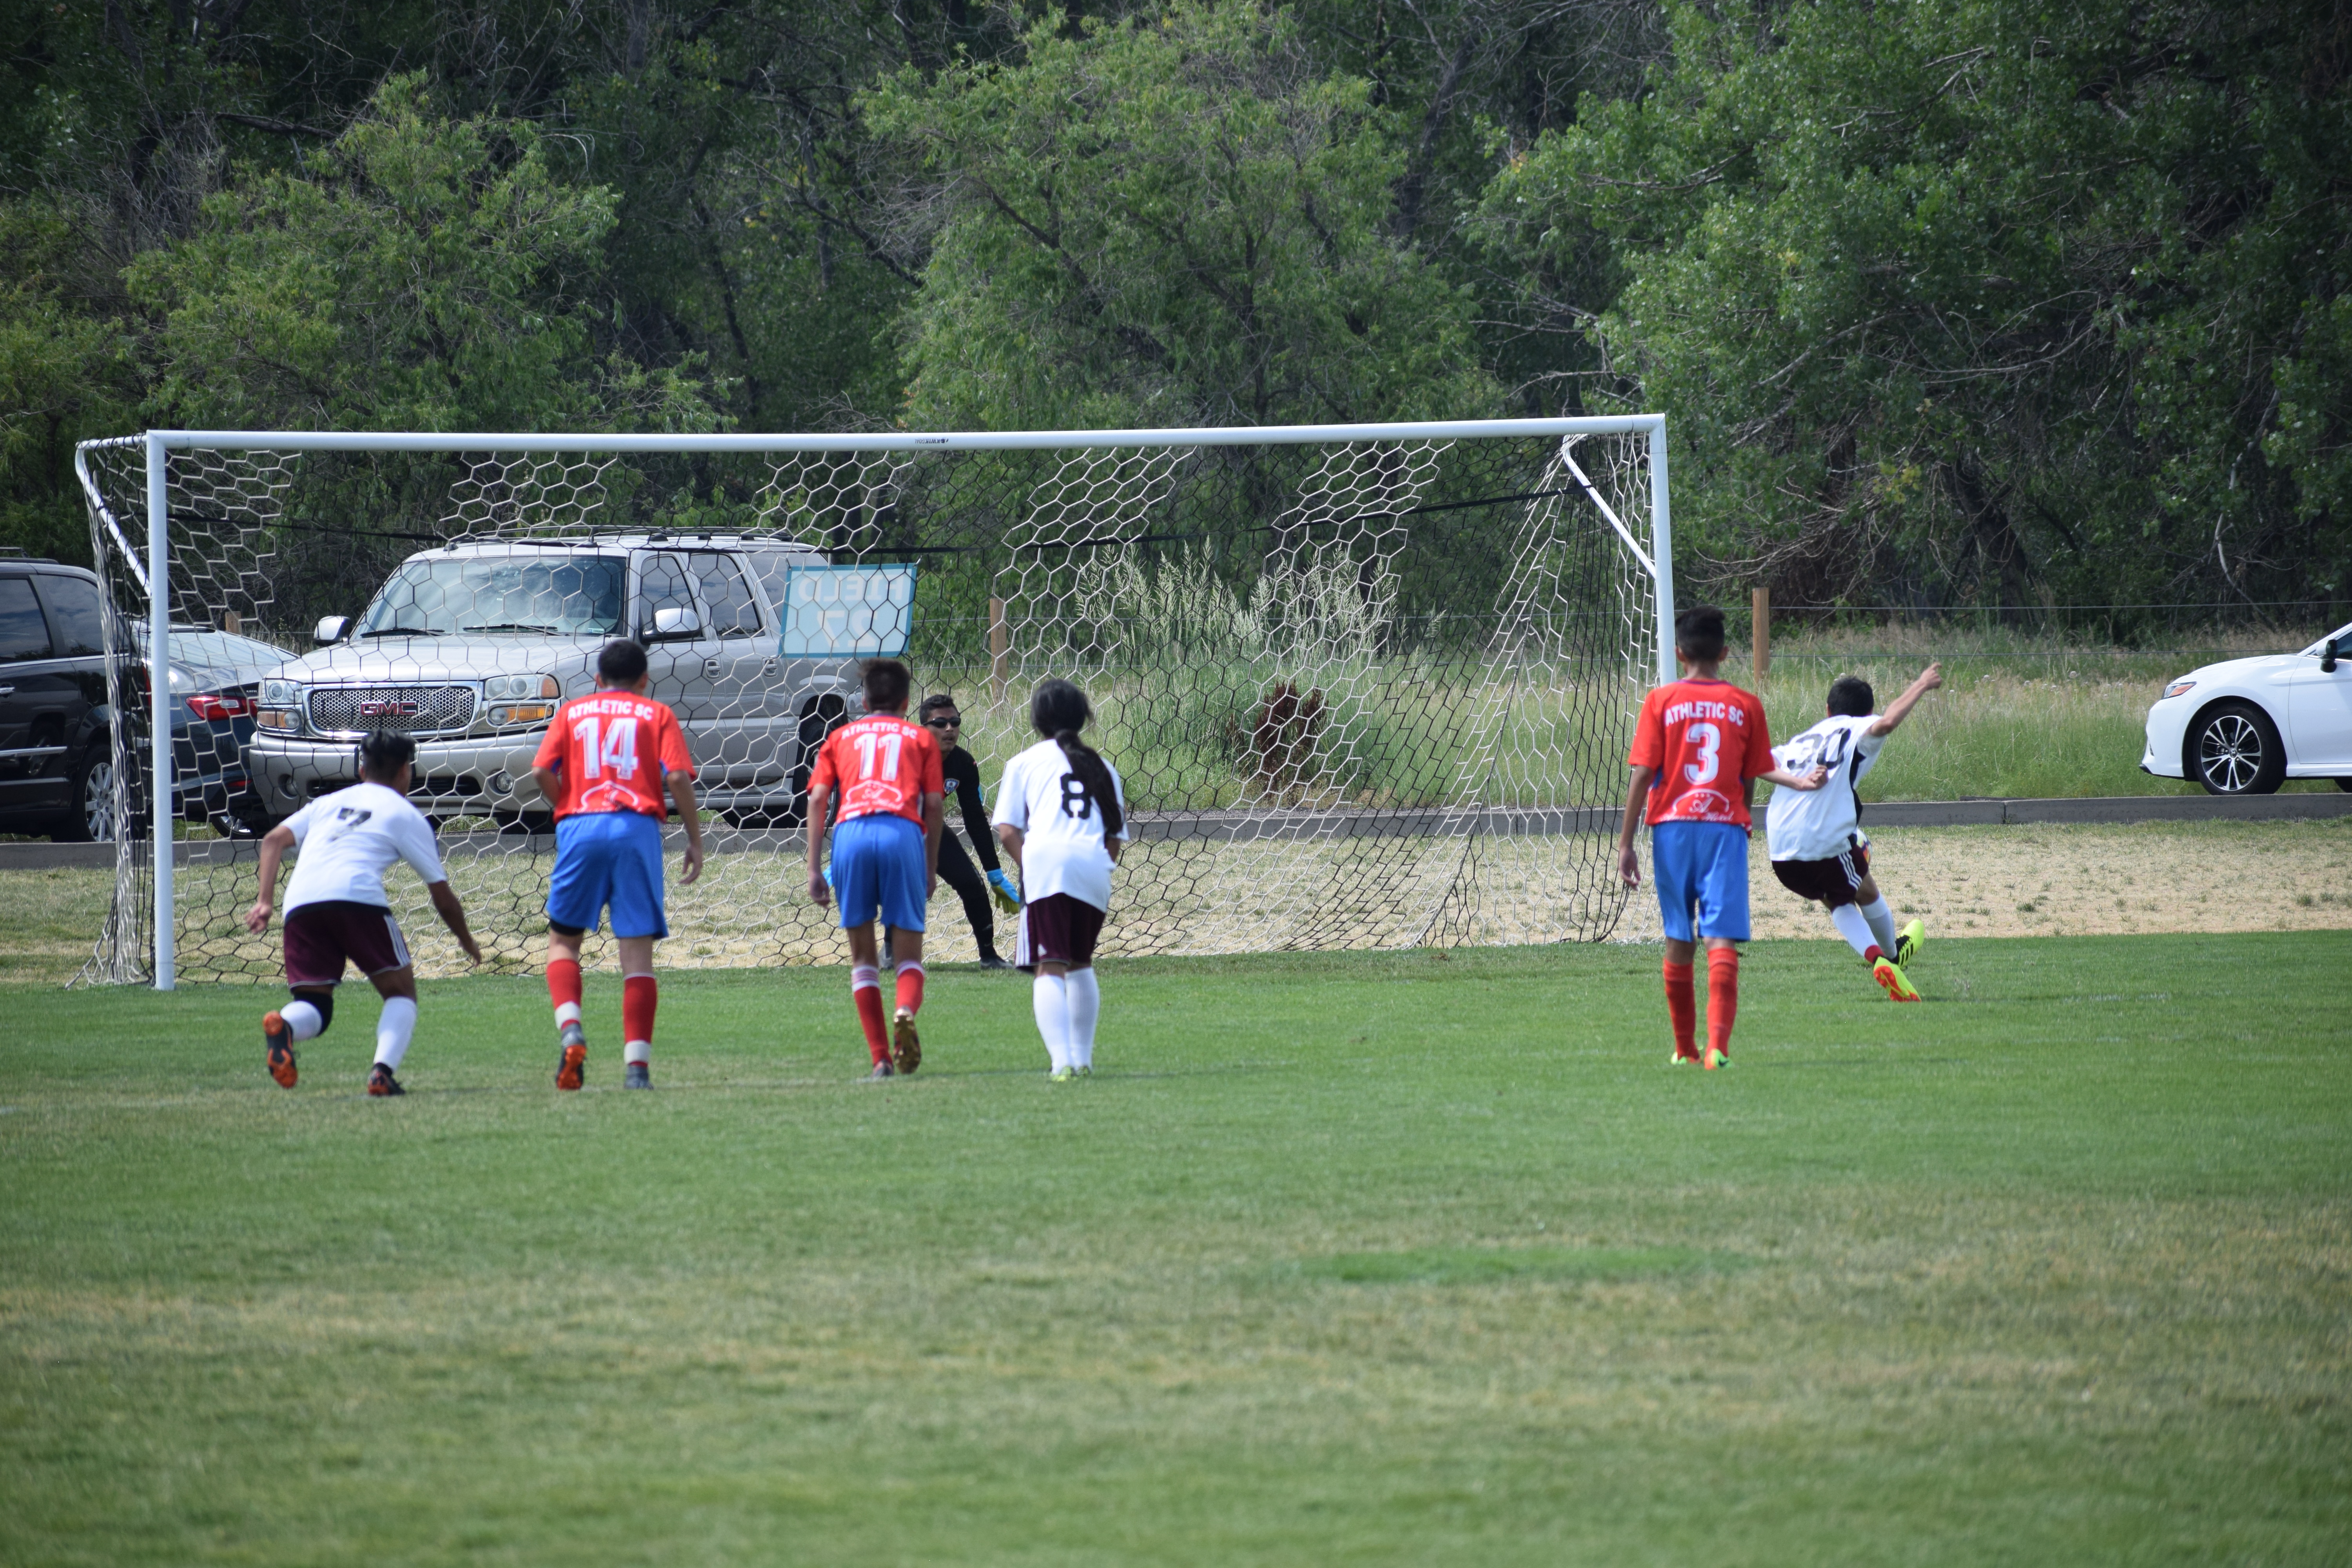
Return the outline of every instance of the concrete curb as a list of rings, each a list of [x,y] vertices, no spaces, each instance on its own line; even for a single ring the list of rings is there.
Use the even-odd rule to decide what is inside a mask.
[[[1864,804],[1865,827],[1894,827],[2060,824],[2126,825],[2148,822],[2321,820],[2352,816],[2352,792],[2230,797],[2193,795],[2063,799],[2000,799]],[[1307,839],[1413,836],[1436,832],[1453,817],[1438,808],[1394,814],[1294,809],[1273,814],[1224,811],[1138,815],[1133,827],[1138,839]],[[1617,806],[1490,811],[1484,813],[1483,831],[1507,836],[1614,832],[1621,816]],[[113,868],[113,844],[0,843],[0,870]],[[706,831],[706,847],[713,854],[802,851],[797,829],[784,837],[715,827]],[[257,841],[202,839],[175,844],[175,865],[224,864],[255,859]],[[444,836],[446,849],[478,853],[496,847],[552,853],[553,837],[472,833]],[[683,834],[673,828],[666,836],[673,851],[683,845]]]

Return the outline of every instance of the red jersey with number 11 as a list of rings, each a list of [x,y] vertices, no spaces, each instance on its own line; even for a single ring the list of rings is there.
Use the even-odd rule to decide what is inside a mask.
[[[876,814],[895,814],[922,823],[921,796],[944,794],[942,754],[928,729],[890,712],[868,713],[834,731],[822,744],[809,781],[812,793],[822,784],[839,788],[838,821]]]
[[[1649,795],[1645,820],[1651,825],[1680,820],[1750,826],[1745,782],[1774,769],[1764,707],[1757,696],[1721,680],[1686,679],[1650,690],[1641,710],[1628,765],[1659,769]]]
[[[573,815],[634,811],[661,818],[667,815],[665,773],[691,773],[693,764],[673,710],[661,702],[622,689],[605,689],[562,705],[533,759],[536,766],[558,771],[562,789],[552,812],[558,820]]]

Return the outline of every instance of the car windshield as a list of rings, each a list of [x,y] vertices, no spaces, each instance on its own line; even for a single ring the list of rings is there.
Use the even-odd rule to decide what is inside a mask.
[[[625,562],[619,557],[532,552],[527,555],[441,557],[409,561],[389,580],[363,615],[356,635],[361,637],[413,635],[498,635],[610,636],[621,627]]]

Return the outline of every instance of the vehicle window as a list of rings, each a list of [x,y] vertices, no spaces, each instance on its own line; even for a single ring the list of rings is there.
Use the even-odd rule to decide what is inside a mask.
[[[59,657],[79,657],[103,654],[103,631],[100,594],[97,585],[79,577],[53,575],[46,576],[40,588],[55,626]]]
[[[49,634],[30,579],[26,577],[0,578],[0,663],[44,658],[50,656]]]
[[[361,619],[357,637],[413,633],[438,635],[490,634],[606,636],[620,630],[623,593],[623,562],[615,557],[563,554],[535,550],[513,555],[443,557],[406,563],[390,578]]]
[[[677,556],[665,554],[644,557],[639,563],[639,607],[637,623],[640,633],[651,634],[656,613],[666,607],[697,608],[692,583],[683,561]]]
[[[772,607],[781,615],[784,604],[788,576],[794,565],[805,567],[824,564],[824,556],[812,551],[767,550],[749,552],[748,557]]]
[[[691,557],[711,619],[709,634],[720,637],[757,637],[761,626],[758,604],[740,567],[731,557],[720,554],[698,554]]]

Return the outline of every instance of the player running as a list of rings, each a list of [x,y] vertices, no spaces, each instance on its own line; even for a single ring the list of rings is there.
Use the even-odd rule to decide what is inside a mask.
[[[1626,887],[1638,888],[1642,875],[1633,839],[1645,813],[1652,828],[1652,856],[1666,941],[1663,973],[1675,1043],[1674,1062],[1700,1061],[1710,1071],[1725,1063],[1737,1009],[1738,943],[1750,938],[1748,863],[1750,799],[1757,778],[1796,791],[1819,790],[1828,774],[1821,768],[1800,776],[1778,765],[1772,754],[1761,700],[1721,679],[1716,674],[1726,646],[1721,609],[1703,604],[1682,611],[1675,618],[1676,654],[1686,674],[1647,693],[1628,762],[1633,773],[1620,834],[1620,874]],[[1708,947],[1708,1045],[1703,1058],[1696,1046],[1695,933]]]
[[[647,654],[635,641],[616,638],[598,653],[599,690],[562,706],[534,757],[534,778],[543,797],[553,804],[558,847],[547,903],[550,937],[546,980],[559,1035],[558,1089],[577,1090],[584,1084],[587,1045],[582,1016],[583,983],[580,958],[583,935],[598,928],[608,906],[623,970],[624,1089],[650,1089],[650,1049],[658,1002],[652,944],[667,935],[662,836],[669,795],[687,832],[679,885],[698,879],[705,857],[688,749],[672,710],[648,697]]]
[[[958,800],[973,853],[986,868],[985,881],[951,832],[941,832],[938,853],[937,874],[957,892],[974,932],[980,964],[985,969],[1009,969],[1013,966],[998,953],[993,944],[993,918],[989,905],[992,889],[1008,915],[1020,909],[1020,895],[999,862],[994,835],[990,831],[979,767],[971,753],[961,745],[961,723],[960,710],[952,695],[936,694],[924,699],[917,716],[942,751],[943,781],[948,793]]]
[[[1092,714],[1080,689],[1066,679],[1048,679],[1037,688],[1030,706],[1033,727],[1045,739],[1017,754],[1006,766],[994,816],[998,836],[1021,873],[1025,902],[1016,943],[1015,964],[1034,973],[1032,1010],[1049,1053],[1051,1078],[1058,1082],[1090,1074],[1100,994],[1092,960],[1109,900],[1111,870],[1129,835],[1122,786],[1114,768],[1078,737]]]
[[[1941,686],[1940,666],[1932,664],[1880,715],[1874,715],[1874,696],[1870,684],[1854,676],[1841,677],[1828,689],[1827,717],[1774,751],[1779,765],[1792,772],[1825,767],[1833,775],[1827,787],[1805,795],[1775,791],[1766,811],[1769,852],[1776,879],[1799,897],[1824,904],[1841,933],[1863,958],[1891,1001],[1914,1003],[1921,998],[1906,973],[1924,940],[1924,923],[1915,918],[1897,934],[1890,908],[1872,876],[1856,785],[1874,764],[1888,737],[1927,692]]]
[[[406,735],[378,731],[359,747],[360,783],[311,802],[265,835],[259,848],[259,897],[246,915],[247,929],[257,936],[268,929],[282,858],[289,848],[301,848],[287,893],[283,937],[285,975],[294,1000],[263,1017],[269,1073],[289,1090],[298,1081],[297,1043],[320,1037],[332,1021],[334,994],[348,963],[362,970],[383,999],[367,1093],[375,1098],[405,1093],[395,1076],[411,1042],[417,1016],[415,980],[410,954],[384,892],[383,876],[397,860],[405,860],[423,880],[436,912],[474,964],[483,957],[443,869],[431,824],[404,796],[413,777],[414,742]]]
[[[836,730],[823,742],[810,777],[807,805],[809,894],[820,908],[836,892],[852,957],[852,994],[873,1062],[871,1077],[881,1079],[915,1072],[922,1057],[915,1021],[922,1002],[925,972],[921,961],[926,903],[934,886],[944,824],[942,762],[930,731],[903,717],[911,680],[905,664],[879,658],[866,665],[862,677],[867,714]],[[877,913],[887,928],[896,975],[896,1009],[887,1037],[879,984],[879,958],[874,925]],[[833,825],[832,886],[821,863],[826,823],[836,800],[840,814]]]

